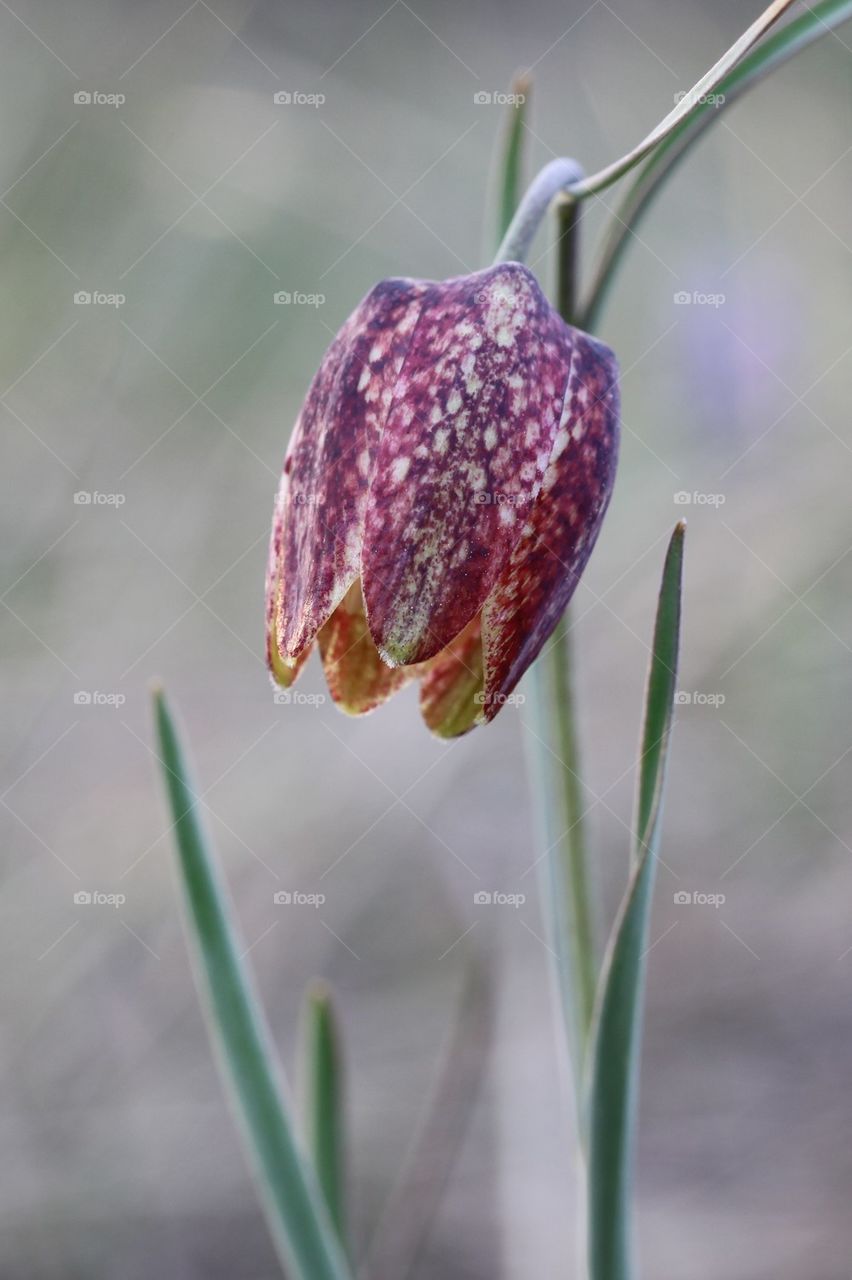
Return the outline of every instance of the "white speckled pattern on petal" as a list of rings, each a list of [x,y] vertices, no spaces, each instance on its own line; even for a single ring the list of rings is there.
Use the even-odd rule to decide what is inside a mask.
[[[267,625],[282,665],[292,664],[315,637],[359,574],[361,543],[369,479],[396,380],[419,314],[420,298],[429,286],[405,279],[384,281],[373,289],[345,324],[325,355],[303,405],[286,458],[276,504],[267,578]]]
[[[424,662],[449,644],[477,613],[506,564],[528,518],[548,466],[561,415],[570,364],[573,332],[552,310],[533,275],[518,263],[505,263],[476,274],[445,282],[427,294],[398,379],[370,484],[362,557],[362,579],[370,629],[379,651],[392,666]]]
[[[596,541],[613,488],[617,458],[619,423],[618,368],[612,352],[604,345],[577,331],[569,387],[548,471],[529,520],[504,571],[481,611],[485,669],[484,718],[491,721],[550,636],[575,590]]]

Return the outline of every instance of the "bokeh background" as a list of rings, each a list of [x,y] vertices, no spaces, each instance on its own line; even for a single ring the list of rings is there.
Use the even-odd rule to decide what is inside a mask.
[[[271,500],[291,425],[310,376],[333,332],[376,278],[398,273],[442,277],[483,265],[501,107],[474,97],[503,92],[517,67],[533,68],[530,164],[571,153],[593,171],[635,143],[758,13],[759,4],[686,0],[539,0],[529,5],[372,0],[159,2],[20,0],[1,6],[0,413],[4,438],[2,569],[4,703],[0,979],[0,1274],[13,1280],[271,1279],[277,1269],[209,1052],[182,934],[166,814],[152,755],[148,683],[162,677],[191,737],[207,810],[285,1065],[292,1076],[302,988],[320,974],[336,989],[348,1060],[353,1216],[360,1254],[382,1280],[577,1275],[572,1118],[556,1036],[524,761],[525,706],[450,747],[432,740],[419,723],[414,689],[366,721],[348,721],[320,698],[276,705],[262,665],[262,584]],[[646,1273],[658,1280],[840,1280],[850,1273],[852,978],[852,574],[850,393],[850,32],[817,44],[719,120],[641,227],[601,326],[624,368],[624,444],[617,492],[575,609],[587,805],[606,930],[624,882],[640,701],[664,541],[678,516],[689,517],[683,680],[652,936],[639,1155],[639,1220]],[[613,197],[589,203],[583,223],[587,264]],[[526,894],[521,908],[475,906],[479,890]],[[324,894],[321,907],[275,905],[280,890]],[[553,269],[545,234],[532,257],[544,281]],[[78,893],[124,895],[120,906],[74,902]],[[676,893],[725,895],[717,907],[676,901]],[[299,689],[321,696],[322,676],[312,663]]]

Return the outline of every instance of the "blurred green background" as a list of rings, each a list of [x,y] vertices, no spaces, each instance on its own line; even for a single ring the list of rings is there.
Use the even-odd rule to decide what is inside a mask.
[[[576,1192],[570,1107],[555,1031],[523,756],[524,705],[454,745],[437,744],[420,725],[413,688],[368,720],[348,722],[327,703],[276,704],[262,665],[262,584],[271,500],[292,421],[327,341],[366,290],[383,275],[453,276],[484,264],[485,204],[503,109],[474,95],[502,93],[518,66],[534,69],[531,164],[571,153],[591,172],[636,143],[760,11],[757,3],[639,0],[311,4],[22,0],[0,8],[2,334],[4,715],[0,961],[0,1274],[15,1280],[271,1279],[276,1267],[210,1055],[177,912],[168,823],[151,752],[148,682],[159,675],[183,714],[216,837],[285,1064],[291,1069],[302,986],[319,973],[337,990],[348,1051],[354,1229],[380,1280],[572,1275]],[[849,1274],[852,923],[850,397],[850,32],[848,28],[812,48],[719,120],[641,228],[602,325],[623,366],[624,443],[617,493],[575,607],[590,833],[608,920],[623,882],[646,649],[665,540],[676,517],[689,517],[683,680],[653,931],[637,1189],[645,1270],[657,1280],[840,1280]],[[588,203],[582,231],[591,251],[613,196]],[[476,906],[475,892],[525,893],[521,908]],[[275,904],[279,891],[325,894],[321,908]],[[546,282],[553,268],[544,235],[531,260]],[[684,894],[725,894],[721,907],[676,900]],[[74,901],[77,894],[124,895],[121,905]],[[298,688],[323,693],[313,662]]]

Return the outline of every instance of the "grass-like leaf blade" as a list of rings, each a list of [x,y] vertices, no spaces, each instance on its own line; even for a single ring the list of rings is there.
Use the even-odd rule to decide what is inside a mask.
[[[670,541],[663,572],[646,693],[637,793],[631,878],[613,930],[601,974],[589,1061],[588,1128],[589,1173],[588,1194],[588,1251],[590,1280],[630,1280],[633,1274],[630,1206],[648,928],[662,807],[663,790],[673,713],[679,651],[684,524],[678,523]]]
[[[308,989],[303,1012],[301,1078],[301,1113],[306,1145],[327,1206],[341,1242],[346,1238],[345,1213],[345,1154],[343,1096],[343,1072],[340,1036],[330,991],[324,982],[316,982]]]
[[[524,176],[524,128],[529,106],[531,81],[525,73],[519,72],[513,78],[510,91],[517,101],[510,103],[499,152],[497,176],[498,183],[497,212],[495,231],[495,245],[501,243],[516,211],[523,188]]]
[[[174,823],[190,945],[196,965],[197,980],[212,1039],[237,1112],[269,1226],[284,1269],[291,1280],[351,1280],[351,1274],[314,1175],[297,1147],[272,1040],[245,962],[235,926],[232,907],[199,814],[199,804],[172,716],[161,690],[155,693],[155,717],[160,759]]]

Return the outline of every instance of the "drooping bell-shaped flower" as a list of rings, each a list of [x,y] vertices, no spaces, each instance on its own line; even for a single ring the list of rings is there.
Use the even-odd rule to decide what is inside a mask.
[[[304,402],[289,448],[275,507],[267,579],[267,642],[270,671],[279,685],[291,684],[317,640],[332,698],[345,712],[370,712],[412,677],[421,680],[421,712],[432,731],[450,738],[494,717],[551,633],[577,584],[594,544],[612,490],[618,443],[617,365],[609,349],[559,318],[528,268],[506,261],[482,272],[442,282],[390,279],[378,284],[355,310],[327,351]]]

